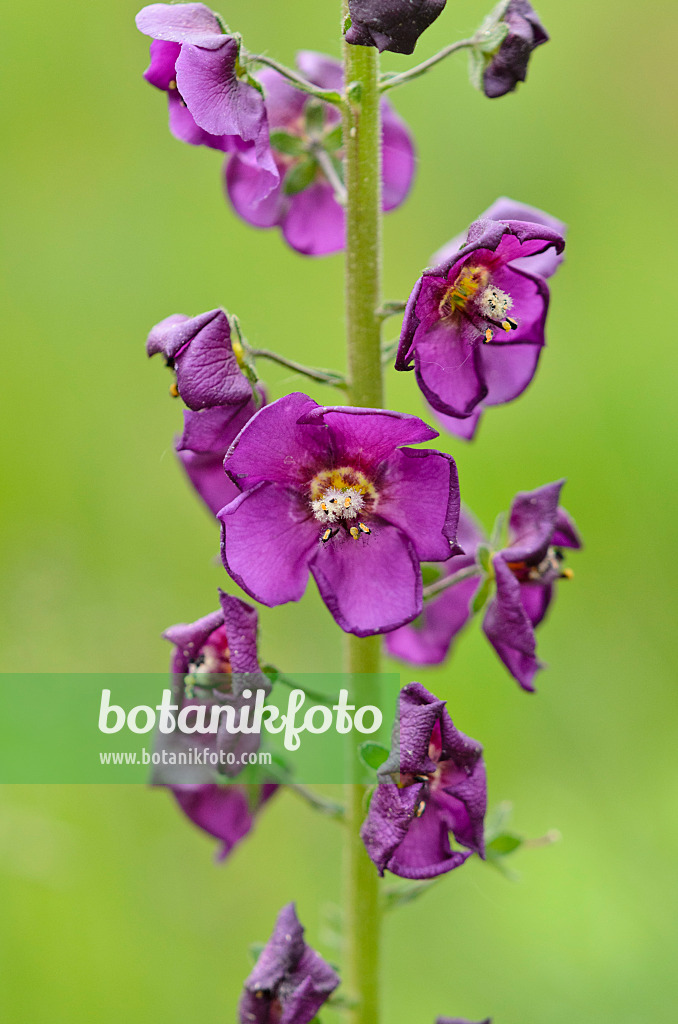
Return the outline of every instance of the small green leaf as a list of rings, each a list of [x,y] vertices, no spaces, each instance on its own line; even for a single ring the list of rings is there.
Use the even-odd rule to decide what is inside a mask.
[[[417,899],[429,890],[434,885],[438,883],[440,878],[434,879],[422,882],[413,882],[403,885],[387,888],[384,892],[384,909],[388,911],[410,903]]]
[[[483,79],[486,63],[484,55],[474,47],[469,50],[469,61],[468,70],[470,82],[478,91],[482,91]]]
[[[381,745],[373,742],[363,742],[359,748],[359,756],[361,760],[366,767],[378,770],[387,759],[389,755],[389,751]]]
[[[490,594],[493,582],[492,578],[487,576],[476,593],[471,606],[471,610],[473,614],[477,614],[484,606],[488,599]]]
[[[497,516],[494,523],[490,540],[491,550],[498,551],[505,547],[507,516],[505,512],[500,512]]]
[[[352,20],[349,14],[345,16],[343,23],[343,32],[344,34],[351,28],[352,24]]]
[[[351,103],[359,103],[362,96],[362,85],[360,81],[350,83],[346,92]]]
[[[486,545],[480,544],[477,549],[476,556],[479,563],[488,575],[491,573],[491,549]]]
[[[330,152],[340,149],[343,144],[343,128],[341,124],[337,124],[323,139],[323,145],[326,150]]]
[[[315,160],[311,159],[307,159],[290,168],[285,177],[283,183],[283,192],[287,195],[294,195],[299,193],[309,186],[314,180],[317,170],[317,164]]]
[[[276,150],[287,155],[298,156],[304,154],[304,143],[298,136],[292,135],[282,131],[273,131],[270,135],[270,140],[271,146]]]
[[[488,845],[486,849],[486,854],[491,858],[500,857],[504,857],[512,853],[518,849],[523,845],[523,839],[514,833],[504,833],[495,837]]]
[[[325,122],[325,107],[323,103],[317,100],[313,99],[306,103],[304,112],[307,129],[310,135],[318,135],[322,132]]]
[[[485,821],[485,827],[484,831],[486,844],[488,844],[500,834],[506,831],[512,815],[513,809],[513,804],[509,801],[502,801],[487,814]]]

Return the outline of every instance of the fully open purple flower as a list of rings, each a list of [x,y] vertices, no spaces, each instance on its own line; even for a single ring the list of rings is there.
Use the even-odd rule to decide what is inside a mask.
[[[564,246],[563,225],[545,213],[501,198],[471,225],[464,240],[455,239],[437,255],[439,264],[423,273],[409,297],[395,366],[399,370],[415,369],[418,384],[431,406],[440,414],[459,419],[461,436],[471,436],[483,407],[505,403],[521,394],[533,378],[544,341],[544,327],[550,294],[545,279],[556,270]],[[471,418],[471,427],[463,423]]]
[[[148,335],[146,350],[149,357],[159,352],[164,356],[168,366],[176,372],[176,391],[188,407],[195,411],[220,406],[242,407],[252,399],[252,387],[242,372],[232,346],[230,325],[224,309],[215,309],[194,317],[178,314],[171,315],[154,326]],[[210,420],[212,428],[216,424]]]
[[[393,747],[390,755],[379,771],[380,782],[371,799],[368,816],[360,832],[367,851],[382,875],[386,869],[402,877],[417,879],[431,878],[457,868],[474,852],[484,857],[484,817],[486,809],[486,779],[481,745],[456,729],[442,701],[438,699],[418,683],[409,683],[400,693],[398,714],[393,733]],[[466,851],[451,850],[449,837],[450,832]]]
[[[234,784],[198,784],[174,785],[169,787],[184,814],[198,827],[221,842],[217,860],[224,860],[239,842],[247,835],[254,825],[254,816],[279,787],[275,784],[269,783],[258,786],[242,786]]]
[[[388,634],[386,638],[386,649],[391,656],[418,665],[442,663],[447,656],[453,641],[471,617],[470,605],[481,583],[481,573],[456,583],[443,590],[435,597],[425,602],[422,613],[417,619]],[[463,508],[460,516],[457,539],[465,554],[454,556],[439,566],[441,578],[450,577],[476,564],[476,548],[484,538],[474,519]]]
[[[304,941],[304,930],[297,917],[294,904],[290,903],[280,911],[272,934],[245,983],[239,1006],[239,1024],[309,1024],[340,982],[339,977],[326,961]]]
[[[263,202],[258,201],[261,192],[260,169],[240,154],[232,155],[226,164],[226,188],[235,211],[250,224],[263,228],[280,227],[285,239],[291,247],[304,254],[319,256],[339,251],[345,246],[345,212],[335,197],[335,190],[327,175],[342,179],[340,115],[334,106],[321,103],[296,89],[276,71],[265,68],[258,76],[265,90],[268,115],[280,182]],[[408,129],[385,99],[382,103],[383,211],[389,211],[402,204],[409,190],[414,172],[414,150]],[[298,67],[308,80],[321,88],[339,90],[342,86],[342,71],[340,63],[319,53],[303,51],[297,55]]]
[[[302,598],[310,570],[332,615],[344,630],[362,636],[388,631],[415,617],[421,610],[421,560],[445,560],[457,552],[456,534],[459,512],[459,494],[455,462],[444,453],[401,446],[431,439],[438,435],[418,418],[390,411],[344,407],[320,407],[304,394],[293,393],[260,410],[238,435],[224,463],[226,471],[244,492],[218,513],[222,524],[222,558],[229,573],[246,592],[269,607]]]
[[[553,596],[555,580],[572,575],[571,570],[562,569],[562,548],[581,548],[581,541],[572,519],[558,503],[564,481],[560,480],[529,492],[521,492],[513,499],[509,519],[509,545],[492,558],[497,593],[488,606],[482,628],[504,664],[524,689],[532,691],[534,674],[543,666],[537,659],[534,629],[544,618]]]
[[[258,406],[253,397],[242,405],[214,406],[197,412],[190,410],[184,410],[184,430],[175,447],[179,459],[191,483],[206,505],[214,515],[241,492],[225,472],[223,466],[224,457],[236,436],[257,410]],[[261,403],[265,404],[265,393],[259,388]]]
[[[249,83],[239,63],[239,38],[226,33],[216,15],[202,3],[170,4],[156,3],[143,8],[136,17],[137,29],[151,37],[151,64],[143,75],[149,83],[166,92],[168,97],[170,130],[176,138],[194,145],[204,145],[226,152],[236,152],[258,169],[257,195],[252,197],[253,204],[262,200],[278,182],[278,172],[269,146],[268,125],[263,97],[256,87]]]
[[[508,27],[507,33],[494,53],[485,56],[486,65],[482,74],[482,90],[488,98],[497,98],[515,89],[518,82],[525,81],[530,57],[533,50],[540,45],[548,41],[549,37],[538,17],[528,0],[508,0],[501,18]]]
[[[351,20],[351,25],[345,36],[347,42],[354,45],[375,46],[380,52],[386,50],[410,55],[414,50],[417,41],[422,32],[433,23],[445,7],[446,0],[349,0],[349,13]]]

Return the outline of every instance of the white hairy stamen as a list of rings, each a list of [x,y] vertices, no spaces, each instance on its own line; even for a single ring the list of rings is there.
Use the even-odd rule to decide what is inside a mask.
[[[316,519],[324,523],[332,523],[344,519],[353,519],[363,507],[364,500],[361,494],[353,488],[341,490],[334,488],[329,488],[322,497],[311,502],[311,506]]]
[[[479,300],[479,306],[483,315],[493,320],[498,320],[502,319],[513,305],[513,301],[511,296],[494,286],[488,286],[481,294]]]

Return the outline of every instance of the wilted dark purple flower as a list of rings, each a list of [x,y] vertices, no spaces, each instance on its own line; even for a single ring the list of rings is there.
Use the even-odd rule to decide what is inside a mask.
[[[494,52],[484,56],[486,65],[482,74],[482,89],[488,98],[497,98],[515,89],[518,82],[525,81],[530,57],[533,50],[540,45],[548,41],[549,37],[538,17],[528,0],[508,0],[508,4],[501,4],[505,9],[500,20],[508,26],[508,32]]]
[[[535,627],[543,620],[553,596],[554,584],[557,579],[572,576],[571,570],[562,570],[562,548],[581,548],[581,541],[574,524],[568,514],[558,503],[564,481],[560,480],[529,492],[521,492],[514,498],[509,515],[509,546],[494,556],[492,560],[496,584],[496,595],[487,608],[483,623],[483,629],[502,661],[523,688],[530,691],[535,690],[532,681],[537,671],[543,667],[536,657]]]
[[[349,13],[351,20],[351,25],[345,36],[347,42],[354,45],[374,46],[380,51],[386,50],[410,55],[414,50],[418,38],[429,25],[433,23],[445,7],[446,0],[349,0]]]
[[[189,410],[184,410],[184,432],[175,445],[176,452],[191,483],[213,515],[241,493],[239,489],[226,474],[223,467],[224,458],[233,440],[265,400],[263,389],[259,388],[260,402],[258,406],[253,397],[243,405],[216,406],[196,412]]]
[[[339,977],[326,961],[304,941],[304,930],[298,920],[294,904],[290,903],[280,911],[272,934],[245,983],[239,1006],[239,1024],[308,1024],[340,983]]]
[[[347,407],[320,407],[304,394],[293,393],[258,411],[238,436],[224,462],[225,470],[244,492],[218,514],[222,524],[222,558],[229,573],[246,592],[269,607],[302,598],[310,570],[332,615],[344,630],[362,636],[388,631],[415,617],[421,610],[421,560],[445,560],[458,551],[455,538],[459,512],[459,495],[456,467],[449,454],[400,446],[428,440],[438,435],[418,418],[390,411]]]
[[[169,786],[177,802],[184,813],[193,823],[208,834],[220,840],[222,844],[217,855],[218,860],[224,860],[233,849],[249,832],[254,824],[254,816],[279,787],[271,782],[260,786],[248,785],[207,783]]]
[[[267,120],[263,97],[257,88],[249,82],[239,63],[239,38],[226,34],[216,15],[202,3],[170,4],[156,3],[143,8],[136,17],[137,28],[152,37],[150,66],[144,74],[145,79],[168,94],[170,130],[176,138],[194,145],[205,145],[228,153],[236,152],[258,169],[257,195],[252,197],[253,204],[264,198],[278,182],[278,173],[269,145]]]
[[[382,875],[387,870],[402,877],[417,879],[431,878],[458,867],[474,852],[484,858],[484,817],[486,809],[486,779],[481,745],[456,729],[445,707],[445,701],[439,700],[420,684],[412,682],[400,692],[398,717],[394,727],[392,752],[379,771],[379,784],[371,799],[368,816],[360,832],[368,853]],[[469,852],[450,849],[449,832]]]
[[[280,183],[262,203],[257,200],[261,192],[259,168],[240,154],[233,155],[226,164],[226,188],[234,209],[248,223],[261,228],[280,227],[285,239],[291,247],[304,254],[318,256],[340,251],[345,245],[345,211],[335,197],[335,190],[327,174],[342,179],[342,145],[340,115],[335,107],[318,101],[299,91],[274,70],[265,68],[258,77],[265,89],[267,108]],[[382,206],[384,211],[391,211],[404,201],[412,181],[415,161],[413,145],[407,127],[385,99],[381,104],[383,165],[382,176]],[[318,53],[303,51],[297,55],[297,66],[309,81],[324,89],[340,90],[342,86],[342,70],[339,62]]]
[[[464,241],[457,237],[436,255],[440,263],[423,273],[409,297],[395,366],[399,370],[415,369],[418,384],[431,406],[439,413],[461,420],[457,430],[446,420],[445,425],[464,436],[471,437],[483,407],[505,403],[521,394],[533,377],[544,342],[544,327],[550,294],[545,279],[557,269],[564,246],[563,225],[545,213],[501,198],[471,225]],[[471,418],[470,427],[463,422]]]
[[[148,336],[146,350],[149,356],[162,352],[167,364],[176,372],[176,390],[188,407],[195,411],[218,406],[244,406],[252,397],[251,385],[242,372],[232,346],[230,324],[223,309],[215,309],[194,317],[174,313],[154,326]]]
[[[477,575],[454,584],[424,603],[423,611],[417,619],[388,634],[385,639],[388,653],[392,656],[413,664],[439,664],[446,658],[454,639],[471,617],[470,605],[481,583],[480,570]],[[476,564],[476,547],[484,539],[479,527],[467,512],[462,508],[457,535],[457,540],[464,553],[453,557],[438,566],[442,580]]]

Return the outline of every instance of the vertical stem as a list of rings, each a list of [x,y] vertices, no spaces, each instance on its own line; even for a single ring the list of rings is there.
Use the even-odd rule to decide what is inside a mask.
[[[378,85],[378,54],[375,48],[344,45],[344,74],[347,87],[357,82],[344,115],[345,184],[347,191],[346,302],[347,348],[351,405],[380,408],[383,404],[382,368],[380,354],[381,320],[377,313],[381,298],[381,130]],[[379,1024],[379,945],[380,921],[378,875],[358,835],[365,813],[366,787],[360,783],[360,769],[354,748],[347,766],[344,866],[345,950],[345,991],[355,1005],[348,1013],[351,1024]],[[347,670],[354,675],[353,693],[361,693],[369,704],[370,676],[379,672],[381,643],[379,636],[362,639],[348,634],[346,640]],[[344,0],[343,13],[345,18],[348,6]]]

